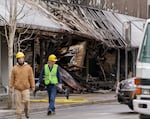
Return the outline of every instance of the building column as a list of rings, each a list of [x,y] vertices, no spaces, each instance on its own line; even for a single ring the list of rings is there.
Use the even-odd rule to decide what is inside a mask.
[[[125,48],[125,79],[129,78],[128,77],[128,50],[129,49]]]
[[[132,76],[135,77],[136,75],[136,50],[135,47],[132,51],[132,55],[133,59],[132,57],[133,61],[133,71]]]

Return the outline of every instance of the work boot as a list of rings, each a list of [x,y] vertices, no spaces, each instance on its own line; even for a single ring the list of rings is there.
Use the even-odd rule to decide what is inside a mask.
[[[17,119],[22,119],[22,114],[20,113],[17,114]]]
[[[50,109],[49,111],[48,109],[47,115],[54,115],[55,113],[55,111],[53,111]]]
[[[28,119],[29,117],[29,113],[28,109],[24,109],[26,119],[27,118]]]

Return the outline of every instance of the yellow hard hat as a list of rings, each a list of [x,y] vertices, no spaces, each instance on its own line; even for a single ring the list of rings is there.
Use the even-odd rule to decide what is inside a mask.
[[[57,57],[53,54],[51,54],[50,56],[49,54],[48,60],[51,61],[57,61]]]
[[[16,58],[20,58],[25,57],[24,53],[23,52],[19,52],[16,54]]]

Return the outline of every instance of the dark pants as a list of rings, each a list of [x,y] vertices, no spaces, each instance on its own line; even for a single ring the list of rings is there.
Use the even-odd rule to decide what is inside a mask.
[[[47,89],[49,100],[49,105],[48,110],[53,110],[51,111],[55,112],[55,101],[57,89],[56,85],[49,85],[48,84]]]

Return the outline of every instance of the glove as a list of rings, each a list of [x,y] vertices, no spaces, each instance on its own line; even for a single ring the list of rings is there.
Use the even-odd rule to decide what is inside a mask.
[[[62,84],[58,84],[57,87],[60,89],[62,89]]]
[[[35,89],[38,89],[40,84],[38,81],[35,85]]]

